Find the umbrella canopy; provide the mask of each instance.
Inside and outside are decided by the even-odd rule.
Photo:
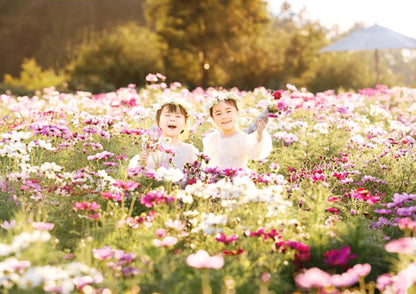
[[[416,48],[416,39],[413,39],[393,31],[387,28],[377,25],[373,25],[373,26],[355,31],[336,42],[328,46],[321,49],[318,53],[329,52],[356,51],[371,50],[375,50],[376,83],[378,83],[379,77],[379,68],[378,64],[379,60],[378,54],[378,50],[383,49],[395,49]]]
[[[416,48],[416,39],[413,39],[393,31],[387,28],[377,25],[373,25],[373,26],[355,31],[338,41],[320,50],[319,52],[334,52],[341,51],[364,50],[393,49]]]

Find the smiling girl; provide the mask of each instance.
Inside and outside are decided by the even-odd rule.
[[[271,137],[264,128],[268,122],[267,118],[256,121],[257,131],[250,134],[244,133],[238,130],[237,125],[239,117],[239,111],[237,101],[240,99],[233,93],[226,93],[215,97],[209,107],[210,116],[219,130],[208,134],[203,140],[204,152],[210,159],[209,166],[213,167],[217,167],[221,169],[231,168],[247,170],[248,159],[258,160],[266,158],[270,153],[272,149],[272,142]]]
[[[133,168],[139,166],[145,166],[149,168],[157,168],[162,166],[179,168],[182,172],[185,163],[195,161],[198,151],[193,145],[185,143],[180,140],[180,136],[184,131],[186,127],[188,116],[188,112],[184,103],[174,100],[163,103],[158,109],[156,113],[156,124],[160,129],[161,133],[159,150],[153,151],[152,152],[146,149],[142,150],[142,152],[132,158],[129,164],[129,168]]]

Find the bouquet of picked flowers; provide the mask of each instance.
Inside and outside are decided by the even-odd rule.
[[[251,133],[252,133],[257,130],[256,122],[260,120],[264,120],[268,117],[278,117],[280,114],[288,112],[289,108],[289,105],[287,101],[288,100],[282,99],[284,90],[277,90],[273,92],[271,92],[271,96],[269,102],[269,103],[265,109],[259,114],[254,122],[247,128],[246,132],[250,134]]]

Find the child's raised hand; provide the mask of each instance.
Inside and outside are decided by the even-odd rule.
[[[266,125],[268,122],[268,117],[261,119],[256,120],[257,134],[257,138],[258,142],[262,141],[263,131],[264,130]]]

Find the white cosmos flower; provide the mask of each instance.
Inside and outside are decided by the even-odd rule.
[[[28,151],[31,152],[31,150],[35,147],[40,147],[50,151],[55,151],[56,149],[56,148],[52,146],[52,144],[41,139],[40,139],[35,142],[36,141],[31,141],[28,145]]]
[[[179,169],[175,168],[168,168],[161,166],[163,167],[159,167],[155,172],[156,177],[158,177],[163,179],[169,182],[176,182],[182,179],[184,175]]]
[[[329,124],[325,123],[318,123],[312,128],[322,134],[328,134],[329,130]]]
[[[7,256],[11,254],[12,252],[13,254],[13,250],[12,246],[5,244],[0,243],[0,256]],[[1,266],[0,268],[1,270]]]
[[[288,83],[286,86],[289,90],[293,91],[297,91],[297,88],[293,85]]]
[[[193,198],[191,194],[185,190],[176,190],[176,198],[181,200],[183,203],[192,204],[193,202]]]
[[[15,141],[15,142],[28,139],[32,137],[34,135],[30,132],[18,132],[14,130],[13,131],[6,133],[0,135],[1,136],[4,138],[10,139],[11,141]]]

